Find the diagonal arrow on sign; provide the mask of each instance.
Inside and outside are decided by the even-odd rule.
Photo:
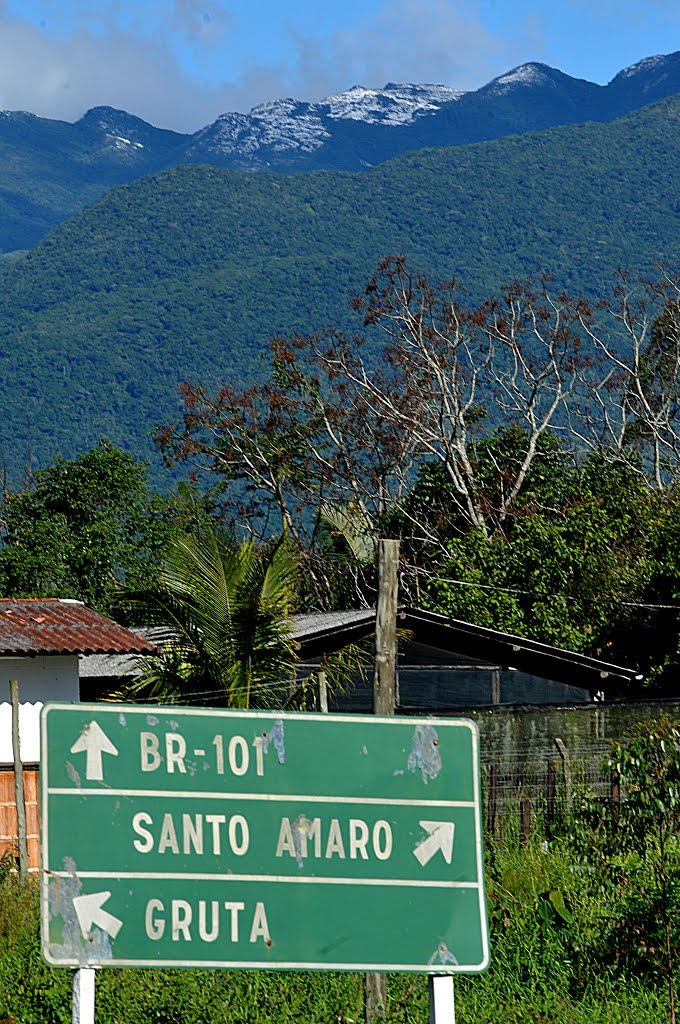
[[[83,936],[86,940],[93,925],[96,925],[115,939],[122,926],[123,922],[102,908],[111,895],[110,891],[95,893],[73,897],[73,904]]]
[[[118,750],[106,735],[95,720],[86,725],[80,736],[70,749],[71,754],[85,751],[87,755],[86,764],[86,776],[87,780],[103,781],[102,753],[107,753],[118,756]]]
[[[447,864],[451,863],[452,858],[454,835],[454,822],[438,821],[420,820],[419,824],[429,835],[417,845],[413,852],[423,867],[440,850]]]

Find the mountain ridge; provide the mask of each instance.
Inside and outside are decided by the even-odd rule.
[[[24,112],[0,114],[0,255],[31,248],[55,226],[115,186],[185,163],[202,163],[251,171],[285,173],[324,169],[363,171],[409,151],[436,146],[462,145],[568,124],[598,121],[604,124],[648,103],[680,91],[680,52],[647,58],[621,71],[605,86],[574,78],[539,61],[521,64],[474,91],[460,92],[447,86],[388,83],[383,90],[355,86],[314,104],[283,97],[258,106],[247,113],[226,113],[194,133],[187,135],[155,127],[137,116],[109,107],[93,107],[76,122],[54,121]]]

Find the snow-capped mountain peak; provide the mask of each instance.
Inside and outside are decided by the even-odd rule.
[[[641,96],[648,102],[666,97],[677,91],[680,80],[680,51],[671,54],[651,56],[625,68],[614,77],[607,87],[614,95],[627,96]]]
[[[329,135],[318,112],[318,104],[309,104],[290,98],[285,98],[264,103],[252,109],[250,115],[257,123],[261,133],[260,144],[272,147],[275,151],[295,148],[305,152],[309,152],[319,147]]]
[[[518,66],[506,73],[494,79],[487,88],[497,94],[504,94],[518,87],[554,85],[554,70],[546,65],[538,62],[529,62]]]
[[[214,153],[229,154],[241,154],[250,158],[261,149],[269,149],[276,153],[287,151],[309,153],[322,146],[329,135],[318,112],[318,105],[307,104],[289,98],[266,102],[255,107],[247,115],[236,113],[224,114],[215,122],[195,137],[196,145]]]
[[[388,83],[383,89],[372,89],[357,85],[346,91],[326,96],[322,103],[329,106],[329,117],[335,120],[354,120],[372,124],[400,125],[413,123],[418,117],[435,112],[444,103],[459,99],[463,92],[443,85],[425,84],[420,85]]]
[[[526,62],[502,74],[476,91],[464,92],[445,85],[388,82],[382,89],[360,85],[330,94],[316,103],[287,97],[260,104],[247,113],[227,113],[192,137],[187,152],[187,159],[213,161],[240,168],[290,171],[328,167],[351,170],[364,169],[404,151],[431,146],[457,145],[584,120],[611,120],[646,102],[675,93],[680,85],[680,53],[646,59],[624,71],[606,87],[576,78],[538,61]],[[137,134],[119,127],[109,131],[128,140],[144,141]]]
[[[384,89],[370,89],[358,85],[346,91],[330,95],[320,102],[310,103],[288,97],[266,102],[252,108],[249,114],[227,113],[195,136],[195,147],[224,155],[233,154],[252,159],[262,150],[264,162],[269,163],[276,153],[308,154],[323,147],[332,137],[338,122],[360,122],[397,128],[409,125],[420,118],[437,112],[443,104],[459,98],[463,92],[441,85],[418,85],[389,83]]]
[[[655,55],[643,59],[621,70],[616,76],[617,79],[624,79],[629,78],[652,71],[661,70],[668,61],[668,55]]]
[[[7,120],[12,120],[16,121],[29,119],[38,120],[38,116],[29,111],[22,110],[2,109],[0,112],[0,117],[1,117]]]

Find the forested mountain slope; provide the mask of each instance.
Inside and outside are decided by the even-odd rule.
[[[646,58],[618,73],[606,86],[575,78],[547,65],[533,62],[516,67],[478,89],[464,93],[444,86],[388,83],[382,90],[357,86],[313,103],[281,97],[253,108],[249,113],[227,112],[190,135],[159,129],[130,113],[108,107],[94,107],[75,123],[53,120],[25,112],[0,111],[0,255],[31,248],[55,226],[115,186],[184,163],[200,163],[256,171],[363,170],[411,150],[432,146],[458,146],[556,126],[591,121],[607,122],[680,91],[680,52]]]
[[[177,415],[177,384],[186,377],[213,385],[223,379],[243,381],[262,372],[261,356],[271,334],[356,324],[347,304],[385,254],[401,251],[432,278],[458,274],[476,299],[508,280],[542,269],[553,273],[556,286],[596,294],[607,287],[618,264],[647,270],[658,260],[674,263],[677,251],[680,180],[680,98],[675,96],[607,125],[579,125],[469,146],[412,153],[360,174],[325,171],[291,176],[246,173],[203,166],[183,166],[116,189],[58,228],[24,258],[3,269],[0,294],[1,459],[14,473],[22,467],[27,433],[35,459],[42,464],[57,451],[69,456],[88,447],[104,434],[136,454],[151,454],[150,430]]]

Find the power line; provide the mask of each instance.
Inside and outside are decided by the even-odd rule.
[[[202,691],[188,691],[184,690],[173,695],[164,694],[156,696],[150,695],[143,695],[143,704],[180,704],[195,698],[227,697],[229,691],[225,688]],[[266,692],[271,693],[282,692],[289,696],[294,696],[304,690],[308,685],[313,686],[309,681],[312,677],[313,673],[301,679],[290,679],[295,688],[292,693],[288,682],[267,684],[257,683],[250,686],[249,690],[250,694]],[[117,699],[108,698],[109,703],[118,703]]]
[[[417,574],[424,575],[437,582],[451,583],[455,585],[483,590],[495,591],[509,593],[541,599],[557,599],[579,603],[616,605],[626,607],[653,610],[675,610],[680,611],[680,604],[649,603],[624,601],[617,598],[599,598],[581,597],[560,593],[545,593],[525,589],[480,583],[434,575],[426,570],[414,565],[407,564],[405,568]]]

